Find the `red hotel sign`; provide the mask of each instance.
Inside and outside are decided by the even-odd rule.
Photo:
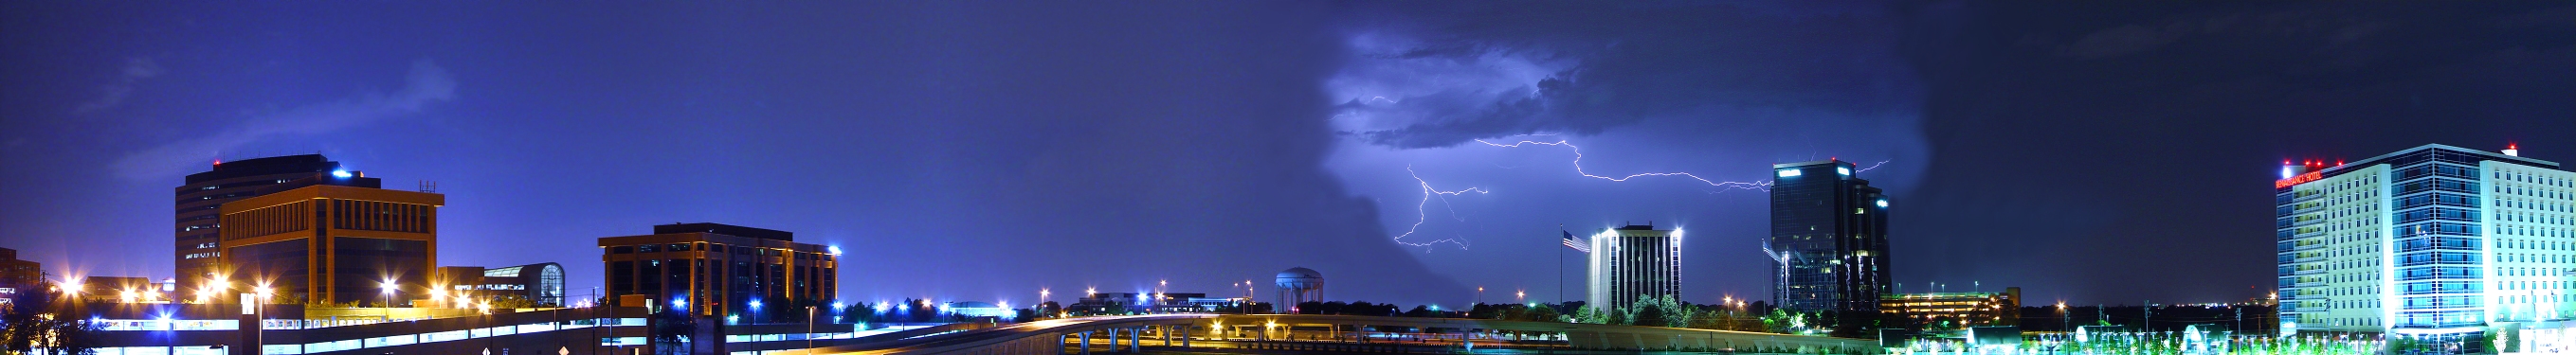
[[[2321,171],[2302,174],[2288,179],[2277,180],[2275,188],[2283,188],[2321,179]]]

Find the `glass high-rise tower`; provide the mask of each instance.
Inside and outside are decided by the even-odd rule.
[[[2349,163],[2286,162],[2276,186],[2276,272],[2283,328],[2310,331],[2381,331],[2439,341],[2464,341],[2476,347],[2481,332],[2493,323],[2568,320],[2576,313],[2576,239],[2576,175],[2553,162],[2521,157],[2514,148],[2493,152],[2430,144]]]
[[[1771,191],[1771,232],[1769,242],[1775,281],[1773,296],[1775,304],[1794,311],[1838,311],[1847,314],[1876,314],[1880,296],[1891,292],[1886,225],[1888,197],[1859,177],[1853,163],[1835,160],[1774,164],[1775,178]]]

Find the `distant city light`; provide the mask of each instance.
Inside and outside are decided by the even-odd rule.
[[[830,254],[835,255],[839,255],[843,253],[841,248],[835,245],[836,246],[831,246],[827,247]]]
[[[1851,175],[1851,170],[1846,167],[1837,167],[1837,172],[1841,175]]]
[[[1801,176],[1802,172],[1799,170],[1792,169],[1790,170],[1782,170],[1777,173],[1777,177],[1794,177]]]
[[[1875,201],[1876,206],[1883,208],[1889,207],[1889,203],[1884,199]]]
[[[353,176],[351,172],[344,170],[335,170],[331,172],[332,176],[336,178],[349,178]]]

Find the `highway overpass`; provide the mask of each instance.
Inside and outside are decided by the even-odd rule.
[[[1329,315],[1245,315],[1175,314],[1169,315],[1115,316],[1055,319],[892,341],[857,344],[810,349],[810,354],[1051,354],[1067,352],[1130,350],[1144,341],[1153,341],[1159,346],[1189,346],[1197,340],[1320,342],[1358,344],[1402,344],[1406,341],[1434,343],[1501,342],[1512,338],[1502,332],[1518,332],[1546,337],[1561,336],[1565,345],[1577,349],[1609,350],[1736,349],[1743,351],[1819,351],[1874,354],[1882,350],[1871,340],[1677,328],[1548,322]]]

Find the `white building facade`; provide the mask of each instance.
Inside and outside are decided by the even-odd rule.
[[[1657,230],[1645,225],[1633,225],[1603,230],[1590,238],[1588,304],[1609,309],[1625,309],[1641,296],[1660,297],[1671,296],[1677,298],[1680,281],[1680,253],[1683,234],[1681,230]]]
[[[2317,161],[2286,163],[2276,187],[2276,256],[2281,318],[2287,330],[2383,332],[2439,340],[2472,340],[2493,324],[2518,322],[2563,321],[2576,315],[2576,173],[2563,170],[2558,163],[2520,157],[2512,147],[2499,153],[2435,144],[2422,146],[2346,164]]]

